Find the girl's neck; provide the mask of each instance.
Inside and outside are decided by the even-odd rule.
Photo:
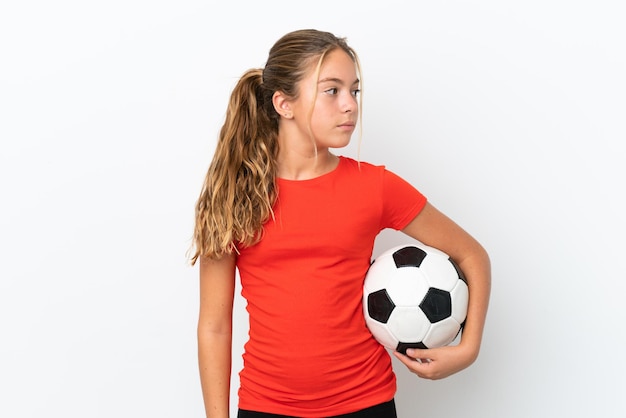
[[[339,161],[338,157],[331,153],[328,149],[318,150],[317,155],[302,155],[292,152],[281,152],[278,159],[278,177],[288,180],[306,180],[321,176],[334,170],[337,166]]]

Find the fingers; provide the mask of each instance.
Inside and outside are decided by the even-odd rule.
[[[432,380],[442,379],[456,373],[471,364],[471,361],[466,359],[460,347],[443,347],[432,349],[408,349],[406,355],[396,352],[394,354],[411,372],[422,378]]]
[[[471,347],[461,345],[454,346],[448,346],[431,349],[407,349],[407,354],[405,355],[398,352],[394,352],[395,357],[399,359],[410,371],[423,378],[432,380],[445,378],[464,369],[474,362],[476,357],[475,352]]]
[[[441,378],[440,372],[438,370],[433,359],[425,352],[431,350],[417,350],[414,352],[407,350],[407,355],[397,352],[393,353],[410,371],[421,378],[433,380]]]
[[[408,348],[406,351],[406,356],[407,356],[413,359],[418,360],[422,362],[429,362],[431,361],[431,357],[435,354],[432,349],[422,349]]]

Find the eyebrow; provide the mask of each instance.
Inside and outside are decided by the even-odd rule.
[[[318,81],[318,84],[320,84],[328,82],[332,82],[340,84],[344,84],[343,80],[339,79],[340,78],[329,77],[327,78],[325,78]],[[352,84],[352,85],[359,84],[360,80],[357,78]]]

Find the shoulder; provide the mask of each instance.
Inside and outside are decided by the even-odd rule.
[[[374,179],[378,179],[382,182],[390,182],[403,181],[403,179],[395,173],[389,170],[386,165],[376,164],[369,162],[357,160],[348,157],[340,156],[340,167],[342,167],[343,174],[350,174],[355,177],[366,179],[366,181],[374,181]]]
[[[386,169],[384,165],[378,165],[363,161],[358,160],[348,157],[340,156],[340,165],[352,171],[357,171],[368,173],[383,173]]]
[[[407,181],[397,173],[383,164],[376,164],[369,162],[357,160],[352,158],[343,156],[339,156],[340,160],[340,164],[354,171],[358,171],[370,174],[374,174],[388,178],[394,181],[398,179]]]
[[[377,184],[387,191],[394,193],[416,193],[422,195],[417,188],[404,178],[389,169],[384,165],[379,165],[368,162],[360,161],[347,157],[340,156],[341,162],[339,163],[345,167],[344,171],[353,173],[352,178],[359,178],[354,181],[362,181],[373,187]]]

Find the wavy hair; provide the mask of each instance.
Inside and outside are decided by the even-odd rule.
[[[226,113],[225,121],[221,129],[216,148],[195,207],[195,224],[193,238],[192,265],[201,257],[217,258],[235,251],[238,246],[252,246],[261,239],[264,223],[273,217],[273,207],[278,195],[276,182],[278,147],[278,127],[279,115],[274,108],[272,100],[273,94],[278,91],[293,99],[297,99],[299,82],[307,75],[316,60],[318,73],[323,57],[329,52],[339,48],[351,56],[360,70],[358,58],[355,51],[347,45],[346,40],[329,33],[311,29],[289,32],[278,40],[270,50],[264,69],[250,69],[243,74],[232,91]]]

